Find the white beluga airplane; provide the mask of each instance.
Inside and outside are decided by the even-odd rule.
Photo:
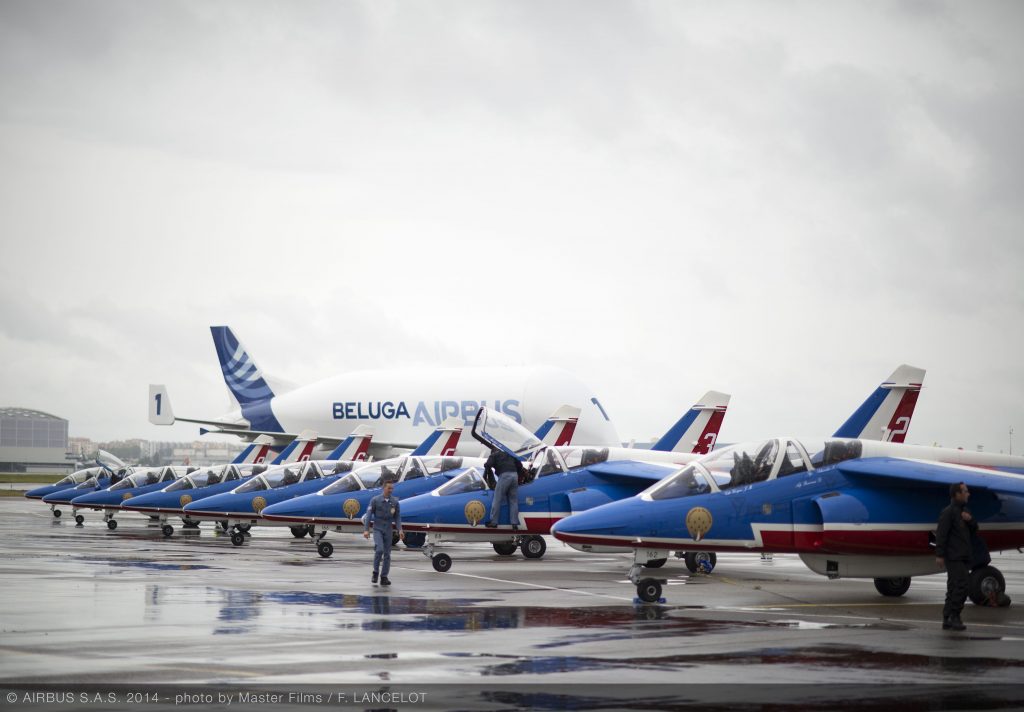
[[[415,448],[447,418],[456,417],[468,425],[483,405],[534,431],[560,406],[567,403],[580,408],[572,434],[578,440],[598,445],[620,446],[622,440],[594,392],[568,371],[548,366],[520,367],[404,368],[354,371],[295,388],[265,374],[228,326],[212,326],[211,331],[224,380],[237,408],[217,418],[177,417],[171,408],[165,385],[150,385],[149,419],[152,424],[169,425],[179,421],[209,426],[208,432],[234,434],[250,441],[263,433],[278,438],[311,429],[325,446],[334,446],[358,425],[372,425],[375,432],[369,457],[377,459]],[[480,450],[475,444],[461,443],[459,454],[471,455]]]

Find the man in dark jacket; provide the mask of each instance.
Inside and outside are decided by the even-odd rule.
[[[961,631],[967,628],[959,618],[967,596],[970,571],[969,567],[972,553],[972,537],[977,533],[978,525],[966,507],[969,497],[967,485],[961,482],[950,486],[951,503],[940,514],[936,531],[936,559],[938,564],[945,567],[947,571],[947,591],[943,613],[943,628]]]
[[[519,474],[523,467],[522,463],[517,458],[498,448],[493,448],[484,465],[485,475],[493,474],[496,483],[489,517],[486,527],[498,527],[499,519],[502,504],[507,501],[509,509],[510,522],[514,530],[519,528],[518,497]]]

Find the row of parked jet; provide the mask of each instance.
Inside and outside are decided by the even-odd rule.
[[[279,451],[272,435],[260,435],[232,464],[202,468],[92,468],[27,494],[50,504],[56,517],[67,504],[80,525],[84,509],[101,509],[110,529],[117,528],[116,512],[133,511],[157,517],[166,536],[174,534],[170,518],[180,517],[188,528],[208,519],[231,531],[232,543],[242,546],[252,525],[287,525],[298,539],[310,535],[323,558],[334,553],[327,532],[358,533],[368,501],[388,479],[396,482],[396,494],[402,501],[406,546],[422,549],[438,572],[451,569],[451,556],[439,550],[445,541],[489,541],[500,556],[543,557],[547,533],[580,550],[633,552],[629,576],[641,601],[659,601],[664,580],[650,574],[675,554],[692,571],[712,572],[719,551],[796,552],[811,570],[832,578],[871,578],[882,595],[899,596],[909,589],[911,577],[939,572],[932,553],[934,521],[948,497],[948,484],[964,480],[973,492],[972,506],[990,551],[1024,546],[1024,458],[903,444],[925,374],[921,369],[901,365],[829,439],[778,438],[714,448],[730,397],[711,390],[649,449],[572,445],[580,408],[562,406],[533,434],[506,413],[480,406],[473,422],[472,437],[488,449],[500,448],[522,460],[529,477],[519,491],[519,521],[511,522],[504,507],[497,528],[482,525],[493,498],[493,483],[484,475],[481,457],[456,456],[463,425],[461,417],[446,420],[410,454],[367,463],[372,427],[359,426],[324,459],[311,459],[316,434],[306,432]],[[1000,600],[1006,586],[1000,571],[988,564],[971,573],[971,598],[978,604]]]

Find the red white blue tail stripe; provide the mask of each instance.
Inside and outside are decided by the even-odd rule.
[[[712,450],[719,434],[731,395],[710,390],[676,422],[652,448],[657,451],[705,454]]]
[[[925,370],[904,364],[898,367],[888,379],[880,385],[835,433],[833,437],[843,437],[904,443],[924,379]]]

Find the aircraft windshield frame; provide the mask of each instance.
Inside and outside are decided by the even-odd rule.
[[[330,484],[320,492],[321,495],[326,496],[365,490],[366,488],[365,482],[360,478],[357,472],[349,472]]]
[[[353,470],[352,474],[358,475],[368,489],[382,487],[385,475],[384,470],[387,469],[387,476],[389,481],[399,482],[403,476],[405,467],[411,456],[400,456],[370,463]],[[375,477],[370,473],[376,473]]]
[[[447,496],[480,491],[491,491],[480,469],[475,466],[468,469],[433,491],[438,496]]]
[[[769,438],[738,443],[723,448],[714,450],[695,461],[711,476],[719,490],[727,490],[746,485],[766,481],[771,478],[775,471],[781,447],[781,438]]]
[[[85,483],[88,479],[96,477],[104,468],[100,467],[88,468],[74,472],[61,479],[54,485],[76,485]]]
[[[720,490],[713,476],[698,462],[694,462],[669,475],[653,485],[639,495],[646,501],[676,499],[712,493]]]
[[[98,483],[98,478],[94,476],[75,486],[74,489],[86,489],[95,488]]]
[[[519,459],[523,460],[538,449],[545,447],[543,442],[510,417],[488,408],[481,407],[476,416],[472,430],[473,437],[488,447],[498,448]]]

